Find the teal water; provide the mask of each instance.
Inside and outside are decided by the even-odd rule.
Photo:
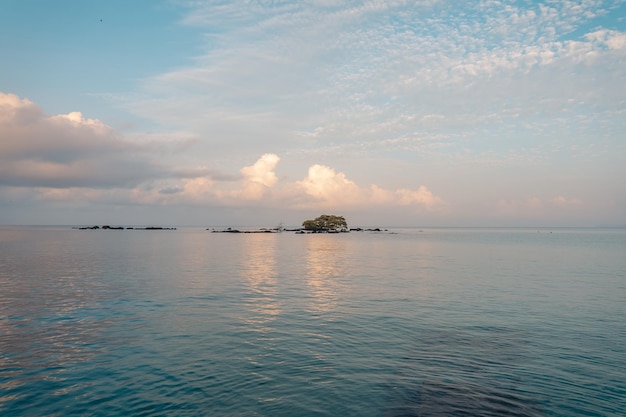
[[[355,233],[334,235],[258,234],[213,234],[202,229],[184,228],[173,231],[84,231],[55,227],[1,227],[0,232],[0,416],[202,416],[624,416],[626,406],[626,229],[398,229],[391,233]]]

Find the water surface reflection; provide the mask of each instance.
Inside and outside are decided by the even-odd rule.
[[[250,293],[246,303],[250,313],[247,317],[246,321],[251,324],[261,325],[273,321],[281,312],[281,308],[277,298],[278,292],[278,273],[276,267],[276,235],[270,234],[253,234],[243,237],[244,257],[242,274],[248,284]]]
[[[346,253],[346,242],[333,235],[315,235],[308,238],[306,256],[307,284],[311,297],[311,302],[308,307],[312,312],[319,313],[325,313],[335,311],[338,301],[343,288],[342,281],[347,276]]]
[[[124,316],[122,312],[102,308],[105,304],[124,297],[125,292],[131,291],[132,282],[112,279],[103,279],[104,275],[110,273],[111,265],[99,251],[99,243],[71,231],[51,233],[42,229],[32,230],[26,229],[18,239],[5,235],[0,241],[0,258],[2,291],[0,291],[0,386],[5,393],[0,398],[0,411],[4,402],[17,401],[34,406],[45,399],[33,394],[35,387],[44,387],[55,396],[66,395],[73,391],[85,388],[77,371],[82,364],[88,363],[104,352],[105,332]],[[124,276],[126,272],[120,271],[116,276]]]

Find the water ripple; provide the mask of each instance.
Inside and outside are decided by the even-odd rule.
[[[46,232],[26,230],[17,237],[0,237],[0,413],[4,416],[126,415],[305,416],[621,416],[626,408],[626,376],[623,365],[626,355],[624,262],[625,234],[596,235],[570,232],[566,237],[506,231],[452,231],[389,235],[325,235],[251,234],[232,236],[181,230],[174,234],[97,234],[51,230]]]

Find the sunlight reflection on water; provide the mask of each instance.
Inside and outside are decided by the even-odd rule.
[[[99,232],[58,229],[0,229],[0,410],[3,416],[88,414],[199,415],[465,415],[470,416],[619,415],[625,407],[626,389],[624,372],[626,300],[626,232],[569,230],[551,234],[525,230],[431,230],[381,234],[304,235],[278,234],[217,235],[193,228],[170,232]]]

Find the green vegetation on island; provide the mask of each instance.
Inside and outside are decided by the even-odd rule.
[[[348,232],[348,227],[347,222],[343,216],[331,215],[327,215],[325,214],[311,220],[305,220],[302,224],[303,229],[308,231],[319,232]]]

